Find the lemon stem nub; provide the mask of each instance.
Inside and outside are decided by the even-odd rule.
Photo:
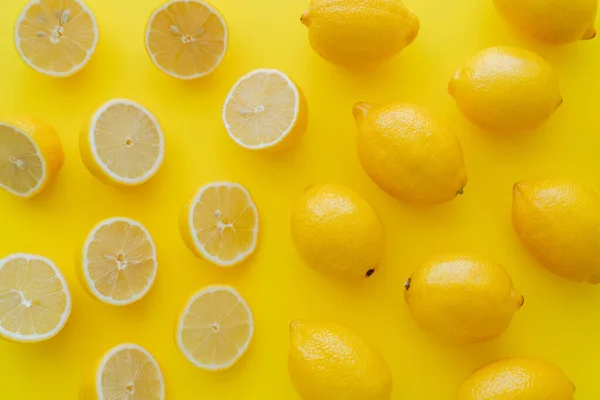
[[[406,281],[408,282],[405,282],[404,286],[406,290],[409,290],[411,283],[411,278],[410,278]]]
[[[372,276],[374,274],[375,270],[376,269],[370,269],[366,272],[366,276],[367,278]]]
[[[309,14],[309,10],[306,10],[301,16],[300,20],[304,25],[308,27],[310,24]]]
[[[373,107],[373,105],[365,102],[358,102],[360,103],[355,103],[353,107],[353,115],[356,122],[358,124],[362,123],[362,122],[371,110]]]
[[[459,189],[457,193],[457,195],[463,195],[464,193],[464,187],[460,189]]]

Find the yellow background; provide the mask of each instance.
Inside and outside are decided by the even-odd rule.
[[[100,43],[87,69],[74,77],[59,81],[41,75],[26,67],[13,48],[13,24],[26,1],[4,0],[0,11],[0,113],[35,115],[56,126],[63,141],[67,161],[55,186],[29,203],[0,192],[0,257],[15,252],[37,253],[53,259],[66,274],[74,300],[73,313],[64,331],[52,341],[37,345],[0,344],[0,399],[76,399],[84,374],[106,350],[122,342],[136,342],[153,352],[163,369],[169,399],[296,399],[286,371],[288,324],[294,318],[338,321],[355,328],[380,348],[394,373],[394,399],[452,399],[459,382],[475,367],[501,357],[527,355],[542,357],[558,364],[577,385],[577,400],[600,399],[600,287],[571,283],[546,273],[525,251],[515,237],[510,221],[512,185],[521,179],[572,177],[600,191],[600,79],[600,39],[552,49],[530,42],[512,30],[497,16],[489,0],[405,0],[406,5],[421,18],[421,31],[414,44],[374,74],[355,76],[324,62],[309,47],[306,29],[299,20],[308,0],[212,0],[229,22],[230,50],[221,66],[210,77],[194,82],[177,81],[153,67],[143,47],[146,20],[159,0],[87,0],[99,23]],[[355,153],[351,107],[355,101],[389,102],[399,100],[425,105],[455,128],[463,144],[471,178],[463,196],[443,206],[420,210],[407,207],[381,192],[362,171]],[[492,342],[460,348],[438,344],[417,328],[404,304],[402,284],[419,262],[432,254],[451,251],[480,252],[503,263],[527,299],[506,334]],[[485,47],[503,44],[533,49],[556,67],[565,101],[548,123],[532,135],[509,138],[492,136],[474,128],[461,115],[446,90],[448,79],[467,58]],[[387,251],[382,269],[361,288],[352,288],[324,279],[299,262],[289,235],[290,207],[306,185],[328,182],[345,184],[367,197],[381,214],[387,233]],[[123,191],[102,185],[87,172],[78,156],[77,134],[93,111],[109,98],[125,97],[142,103],[156,114],[166,134],[167,152],[164,167],[150,183],[136,190]],[[140,220],[151,231],[159,250],[159,274],[153,291],[138,304],[127,308],[113,308],[96,302],[84,293],[74,275],[74,255],[92,226],[101,219],[121,215]],[[264,67],[284,70],[304,89],[309,105],[310,118],[308,132],[299,146],[278,156],[247,152],[228,138],[221,121],[221,105],[235,80],[252,69]],[[177,217],[180,207],[197,186],[213,180],[236,180],[249,187],[261,212],[260,250],[250,262],[231,270],[221,270],[193,257],[178,236]],[[256,333],[249,352],[233,370],[212,374],[196,369],[177,352],[172,335],[174,321],[189,294],[210,283],[231,283],[245,296],[255,313]]]

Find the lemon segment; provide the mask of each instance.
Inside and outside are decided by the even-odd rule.
[[[0,261],[0,337],[11,341],[27,343],[45,341],[57,335],[65,325],[71,311],[71,297],[66,280],[54,263],[48,259],[39,256],[19,253],[8,256]]]
[[[247,303],[235,289],[229,286],[211,286],[203,289],[197,293],[190,299],[178,320],[176,331],[176,342],[178,347],[187,360],[200,368],[213,371],[227,369],[234,365],[244,354],[248,348],[252,339],[254,328],[253,315]]]
[[[234,86],[227,97],[223,110],[223,120],[230,137],[239,145],[250,150],[271,149],[282,149],[297,141],[305,133],[307,122],[307,108],[306,101],[302,92],[292,80],[282,72],[277,70],[260,69],[251,72],[240,79]]]
[[[31,198],[43,191],[47,186],[55,180],[64,163],[64,155],[60,139],[55,130],[50,125],[31,118],[21,118],[11,122],[0,122],[0,187],[19,197],[26,198]]]
[[[83,162],[91,173],[105,183],[118,186],[136,186],[145,183],[157,173],[163,162],[165,151],[165,142],[163,132],[156,118],[144,107],[130,100],[115,99],[106,103],[96,111],[92,117],[90,125],[83,131],[80,137],[80,150]]]
[[[244,261],[254,253],[258,243],[259,216],[257,208],[248,190],[238,183],[226,182],[214,182],[201,187],[193,197],[184,207],[180,215],[179,224],[182,237],[187,246],[195,255],[221,267],[231,267]]]
[[[196,79],[211,73],[220,65],[227,51],[228,43],[228,30],[226,22],[220,13],[213,7],[205,2],[197,0],[171,0],[157,8],[150,17],[146,29],[146,49],[153,63],[166,74],[181,79]]]
[[[41,73],[54,77],[69,77],[84,68],[94,53],[98,40],[98,28],[95,17],[89,8],[81,0],[32,0],[25,7],[17,20],[14,33],[15,46],[22,59],[31,67]]]
[[[144,226],[138,222],[127,218],[112,218],[101,222],[91,231],[85,242],[78,272],[80,280],[86,291],[98,300],[107,304],[118,306],[129,305],[141,299],[149,292],[155,280],[158,267],[156,246],[150,234]]]

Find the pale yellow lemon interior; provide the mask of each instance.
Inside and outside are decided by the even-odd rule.
[[[296,117],[297,101],[297,93],[287,80],[278,73],[259,72],[242,79],[233,91],[225,107],[224,117],[230,131],[239,141],[248,146],[259,146],[269,144],[280,139],[282,135],[290,129]]]
[[[59,74],[67,74],[83,64],[94,46],[97,39],[97,34],[93,18],[88,11],[82,8],[80,4],[72,0],[41,0],[40,2],[32,5],[27,11],[24,19],[17,28],[17,35],[20,39],[20,48],[22,55],[32,63],[38,69]]]
[[[171,4],[157,13],[154,19],[150,21],[147,40],[148,51],[154,58],[156,63],[163,69],[171,73],[184,78],[203,75],[213,70],[220,62],[226,50],[226,44],[227,29],[220,17],[214,13],[206,6],[197,2],[180,1]]]
[[[116,353],[107,361],[101,374],[101,391],[103,396],[103,400],[162,400],[163,386],[161,373],[154,362],[145,353],[138,349],[134,348],[123,348]]]
[[[27,136],[11,127],[4,125],[0,125],[0,185],[1,185],[19,194],[25,195],[37,186],[43,176],[44,170],[43,163],[31,139]]]

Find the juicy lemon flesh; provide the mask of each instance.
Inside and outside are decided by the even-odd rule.
[[[102,164],[113,174],[126,180],[139,180],[149,173],[149,171],[154,170],[162,153],[162,139],[155,123],[149,115],[135,105],[122,103],[116,103],[109,106],[98,118],[94,126],[93,139],[97,154]]]
[[[44,167],[43,163],[35,146],[30,138],[11,127],[0,124],[0,185],[9,188],[13,191],[24,195],[32,191],[39,183],[43,176]]]
[[[17,258],[6,262],[0,270],[0,328],[18,337],[24,337],[49,334],[61,324],[65,310],[68,306],[68,298],[62,283],[51,266],[42,260],[34,259]]]
[[[285,78],[278,74],[270,73],[257,73],[241,81],[234,91],[225,108],[225,118],[233,135],[241,142],[248,146],[257,147],[270,144],[280,139],[282,135],[290,130],[296,118],[297,102],[298,95],[296,91]]]
[[[246,193],[239,188],[222,185],[207,188],[193,207],[193,230],[198,241],[209,255],[225,262],[231,262],[252,251],[255,242],[257,225],[257,216],[256,211]]]
[[[228,290],[206,291],[195,299],[188,312],[183,318],[180,335],[180,343],[197,363],[215,369],[229,365],[240,357],[247,347],[252,334],[251,316],[246,306],[240,302],[237,296]]]
[[[147,40],[148,51],[153,56],[156,63],[165,71],[180,77],[188,77],[201,76],[211,71],[219,65],[226,51],[227,29],[221,17],[205,4],[197,1],[178,1],[170,4],[158,12],[150,23]]]
[[[35,4],[32,4],[26,12],[24,19],[17,28],[17,35],[20,40],[20,53],[38,69],[60,75],[68,75],[84,63],[89,53],[94,48],[97,38],[96,26],[92,15],[77,2],[72,0],[42,0]]]
[[[106,363],[101,373],[101,386],[100,391],[102,395],[102,400],[120,400],[124,399],[133,400],[162,400],[164,391],[162,374],[152,359],[146,354],[140,350],[135,348],[124,348],[112,356]]]
[[[119,301],[127,301],[145,292],[152,283],[156,268],[155,252],[154,247],[146,233],[139,227],[123,221],[115,221],[98,229],[85,254],[87,271],[94,285],[94,289],[104,297]]]

